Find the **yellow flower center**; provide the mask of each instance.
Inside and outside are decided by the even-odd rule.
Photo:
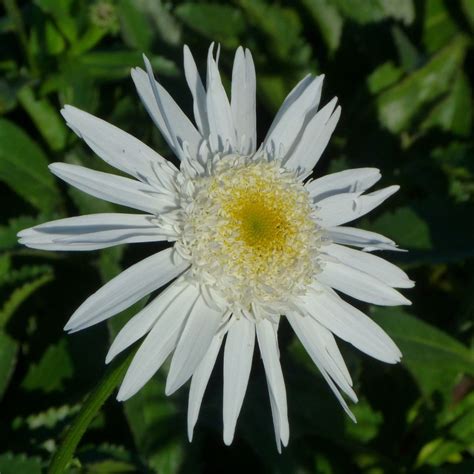
[[[312,218],[312,209],[307,191],[292,172],[285,170],[275,161],[245,159],[241,157],[230,156],[220,160],[210,176],[198,178],[195,182],[197,191],[188,223],[186,239],[193,262],[193,271],[200,274],[203,280],[220,290],[231,304],[246,308],[256,301],[265,304],[270,304],[287,301],[292,295],[300,294],[311,280],[318,267],[316,260],[320,239],[319,229]]]

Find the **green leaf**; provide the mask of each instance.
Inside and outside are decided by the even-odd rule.
[[[467,44],[465,37],[459,37],[435,55],[431,59],[426,65],[406,77],[403,81],[379,95],[376,101],[378,109],[379,118],[382,124],[393,133],[398,133],[409,128],[422,107],[435,99],[450,89],[453,78],[464,58]]]
[[[391,62],[386,62],[376,68],[367,78],[367,84],[370,92],[374,95],[378,93],[397,82],[403,74],[402,68],[397,67]]]
[[[10,85],[9,82],[2,78],[0,80],[0,115],[4,114],[15,108],[17,103],[16,96],[16,92],[15,88]]]
[[[301,0],[303,4],[307,9],[316,23],[327,46],[330,52],[335,52],[338,48],[340,44],[343,24],[343,20],[335,6],[327,0]]]
[[[225,47],[232,48],[237,47],[240,43],[239,37],[245,30],[246,25],[241,11],[230,5],[223,5],[208,3],[184,3],[176,8],[175,12],[176,16],[184,22],[187,26],[193,30],[214,41],[222,43]]]
[[[474,374],[474,361],[473,354],[464,346],[452,337],[440,330],[423,321],[418,319],[398,308],[373,308],[372,315],[374,319],[394,340],[400,348],[403,354],[402,363],[410,371],[420,388],[423,394],[428,395],[436,391],[449,396],[456,378],[461,374]]]
[[[34,0],[34,3],[40,7],[42,11],[50,15],[54,18],[56,24],[59,28],[64,36],[71,42],[75,42],[77,35],[77,28],[75,19],[71,11],[73,0]]]
[[[132,48],[143,52],[147,52],[151,50],[152,45],[155,35],[149,17],[145,15],[141,8],[141,3],[130,0],[120,0],[118,7],[118,11],[121,23],[121,33],[126,44]]]
[[[423,22],[423,41],[428,51],[432,53],[437,51],[445,45],[458,33],[458,29],[456,23],[451,17],[448,9],[444,0],[427,0],[425,4],[425,14]]]
[[[0,119],[0,180],[4,182],[27,201],[38,209],[45,212],[52,211],[57,205],[59,201],[59,193],[52,175],[47,168],[48,162],[40,147],[22,130],[13,123],[5,119]]]
[[[18,94],[18,99],[22,106],[30,116],[35,125],[51,149],[55,151],[63,150],[66,142],[68,131],[64,121],[56,108],[52,106],[48,99],[35,97],[33,90],[29,87],[24,87]]]
[[[402,67],[406,72],[410,72],[414,70],[419,65],[420,61],[420,54],[403,30],[396,26],[392,28],[392,33],[399,57],[399,61]]]
[[[18,343],[14,340],[7,334],[4,331],[0,330],[0,400],[1,400],[8,386],[16,364],[17,359]]]
[[[26,455],[20,454],[5,453],[0,455],[0,470],[1,474],[42,474],[42,466],[41,462],[39,458],[27,457]]]
[[[24,389],[29,390],[38,390],[45,393],[62,390],[64,386],[65,381],[71,378],[74,372],[73,368],[73,364],[69,353],[66,339],[62,338],[58,343],[50,345],[37,363],[32,363],[29,367],[26,375],[21,384]]]

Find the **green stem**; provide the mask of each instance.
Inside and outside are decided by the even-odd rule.
[[[61,444],[52,459],[49,467],[48,474],[63,474],[72,458],[79,443],[91,422],[110,395],[121,381],[136,351],[132,350],[127,356],[115,360],[107,369],[102,379],[93,391],[89,393],[74,421],[66,433]]]

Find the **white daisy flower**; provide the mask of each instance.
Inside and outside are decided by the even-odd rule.
[[[132,78],[148,113],[181,163],[178,168],[134,137],[104,121],[69,105],[61,111],[69,126],[106,162],[131,176],[127,178],[64,163],[54,163],[49,168],[58,177],[90,195],[137,210],[141,214],[97,214],[56,220],[22,231],[19,242],[36,249],[67,251],[95,250],[125,243],[168,241],[171,246],[128,268],[87,299],[74,313],[64,329],[73,332],[82,330],[117,314],[166,284],[170,285],[124,325],[108,352],[106,363],[144,336],[120,388],[117,400],[128,400],[147,383],[172,353],[166,387],[167,396],[191,379],[188,414],[188,434],[191,441],[205,389],[221,346],[224,342],[223,442],[230,445],[246,391],[256,338],[265,370],[278,449],[288,444],[289,430],[285,385],[279,359],[277,332],[280,318],[285,316],[348,415],[354,418],[339,390],[356,403],[352,380],[335,341],[334,334],[372,357],[388,363],[397,363],[402,355],[390,337],[367,316],[343,300],[339,293],[373,304],[392,306],[411,303],[394,288],[410,288],[414,284],[401,269],[368,252],[375,250],[397,250],[395,243],[382,235],[344,225],[371,211],[398,190],[398,185],[363,194],[381,178],[378,168],[352,169],[307,181],[323,152],[342,112],[335,98],[318,111],[324,76],[307,76],[296,85],[282,105],[261,145],[257,149],[256,126],[256,78],[251,52],[238,48],[232,71],[231,101],[225,93],[211,45],[207,60],[207,81],[204,87],[189,49],[184,47],[184,73],[193,98],[195,126],[153,76],[150,64],[145,57],[146,70],[132,69]]]

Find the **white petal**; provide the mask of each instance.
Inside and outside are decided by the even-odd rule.
[[[191,311],[174,353],[167,379],[165,392],[168,396],[181,387],[193,374],[203,357],[207,351],[223,317],[224,311],[219,311],[207,305],[203,297],[200,295],[197,300]]]
[[[310,115],[315,112],[319,104],[324,76],[322,75],[315,78],[307,76],[297,84],[287,97],[280,108],[271,126],[263,143],[264,148],[270,156],[275,156],[279,151],[282,145],[284,150],[284,156],[288,156],[293,147],[298,136],[302,132],[307,121]]]
[[[131,74],[136,87],[142,101],[150,116],[177,157],[183,159],[183,142],[187,142],[192,156],[197,156],[197,154],[202,137],[188,118],[168,93],[154,78],[150,63],[146,58],[144,58],[148,73],[139,68],[132,69]]]
[[[330,261],[326,261],[322,271],[316,276],[317,280],[327,285],[352,297],[369,303],[386,306],[407,305],[411,305],[410,301],[396,290],[374,277],[366,273],[341,263]]]
[[[150,215],[102,213],[55,220],[22,231],[18,234],[19,242],[29,247],[47,250],[56,250],[69,251],[101,249],[120,244],[127,243],[147,242],[176,239],[176,234],[168,230],[160,229],[157,225],[155,217]]]
[[[145,296],[151,293],[175,278],[188,267],[189,263],[181,258],[171,247],[145,259],[130,267],[111,280],[85,301],[75,312],[65,326],[65,330],[73,332],[83,329],[98,323],[126,309]]]
[[[394,241],[378,233],[352,227],[342,226],[335,227],[326,229],[327,234],[330,240],[340,244],[349,245],[363,248],[363,251],[385,250],[398,251],[405,251],[398,248]]]
[[[279,358],[279,354],[277,337],[275,325],[266,319],[263,319],[256,324],[258,342],[265,370],[270,399],[277,446],[280,453],[281,451],[280,440],[284,447],[288,444],[289,436],[289,427],[287,409],[287,403],[285,386]]]
[[[192,441],[194,428],[198,418],[203,396],[216,361],[223,339],[225,333],[219,332],[214,336],[206,353],[196,369],[192,377],[189,395],[187,419],[188,431],[188,437],[190,442]]]
[[[213,53],[214,43],[212,43],[208,51],[207,68],[207,96],[206,100],[211,139],[211,146],[213,146],[213,151],[222,151],[230,145],[231,149],[234,150],[236,146],[236,137],[231,108],[227,95],[221,81],[216,61],[213,57]]]
[[[112,125],[90,114],[71,106],[66,105],[61,112],[67,123],[79,137],[85,140],[92,150],[107,163],[141,180],[147,179],[171,190],[170,182],[174,181],[177,171],[175,167],[152,149],[131,135]],[[154,174],[154,167],[158,167],[160,172]]]
[[[146,334],[150,331],[155,323],[162,314],[167,311],[168,307],[173,303],[175,299],[178,299],[185,288],[185,284],[180,281],[176,281],[169,286],[150,303],[129,320],[116,336],[107,354],[106,359],[107,364],[120,353]]]
[[[206,93],[191,52],[188,46],[184,45],[183,51],[184,57],[184,70],[187,83],[193,98],[193,110],[196,123],[202,135],[206,137],[209,133],[209,127],[207,115],[206,100]]]
[[[141,389],[159,369],[176,345],[186,320],[198,296],[198,291],[194,286],[188,285],[180,295],[167,307],[141,345],[131,363],[128,369],[117,396],[117,400],[122,401],[126,400],[131,397]]]
[[[300,299],[304,309],[309,315],[339,337],[370,356],[387,363],[395,363],[400,360],[401,354],[398,348],[388,335],[373,321],[363,313],[321,285],[313,283],[314,290],[309,292]]]
[[[380,280],[390,286],[397,288],[413,288],[414,282],[408,278],[407,274],[395,265],[377,256],[360,251],[335,244],[331,244],[323,247],[323,251],[331,257],[335,258],[341,263],[366,273]]]
[[[380,171],[375,168],[359,168],[357,169],[351,169],[340,172],[327,175],[310,182],[305,186],[309,192],[313,202],[317,202],[327,197],[338,194],[347,193],[363,192],[375,184],[381,177]]]
[[[226,341],[224,357],[224,386],[223,409],[224,435],[224,444],[230,445],[233,439],[237,420],[240,412],[247,387],[251,368],[254,349],[255,337],[255,324],[241,314],[231,325],[229,329]]]
[[[335,97],[327,104],[313,117],[305,128],[300,138],[296,141],[294,149],[288,156],[285,166],[286,168],[308,172],[312,170],[320,158],[327,145],[340,117],[341,109],[340,107],[335,108],[337,101],[337,97]]]
[[[307,316],[305,317],[299,314],[290,312],[287,317],[293,329],[313,361],[328,382],[328,376],[332,378],[341,389],[355,402],[357,402],[357,396],[347,381],[345,374],[348,371],[343,360],[342,366],[334,361],[328,352],[326,340],[330,337],[330,333],[321,325],[318,322]],[[337,397],[344,408],[353,419],[353,416],[345,403],[342,403],[342,397]],[[330,385],[331,389],[336,393],[337,389]]]
[[[54,163],[49,166],[51,172],[71,185],[97,198],[128,207],[144,211],[153,214],[168,211],[176,207],[173,196],[158,194],[156,189],[144,183],[127,178],[93,170],[80,166],[63,163]]]
[[[360,195],[360,193],[347,193],[331,196],[321,200],[317,204],[318,208],[317,215],[318,220],[323,227],[332,227],[340,225],[358,218],[373,210],[399,189],[399,186],[393,185],[365,195]]]
[[[239,47],[236,52],[232,74],[231,109],[236,132],[237,146],[237,150],[241,153],[245,155],[255,152],[256,148],[256,77],[254,63],[250,51],[247,49],[244,54],[243,48]]]

